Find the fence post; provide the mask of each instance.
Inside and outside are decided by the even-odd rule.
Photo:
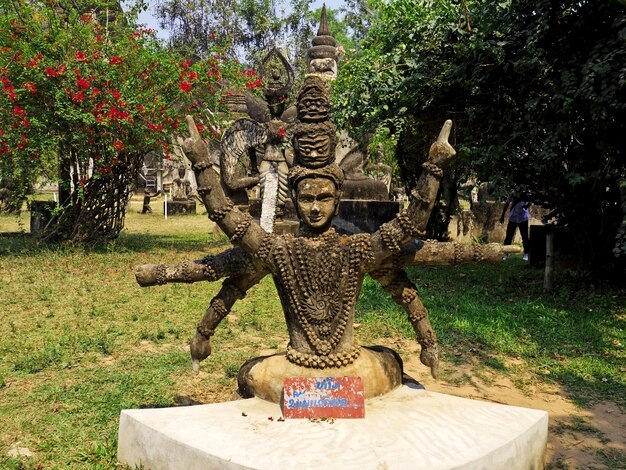
[[[544,283],[544,290],[547,292],[551,292],[553,287],[553,239],[554,233],[552,225],[548,225],[546,233],[546,251],[545,260]]]

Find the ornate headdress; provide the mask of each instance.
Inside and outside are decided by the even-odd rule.
[[[295,189],[300,181],[307,178],[323,178],[330,179],[335,185],[338,190],[341,190],[344,180],[344,172],[337,164],[333,163],[322,167],[313,169],[300,166],[293,166],[288,175],[290,186]]]
[[[308,75],[305,79],[298,94],[297,101],[298,119],[303,122],[318,122],[328,120],[330,115],[330,92],[328,86],[324,80],[317,76],[313,75]]]
[[[272,117],[278,117],[284,109],[285,102],[289,94],[294,81],[294,73],[292,68],[282,53],[274,46],[266,55],[261,62],[260,73],[266,82],[263,92],[269,107]]]

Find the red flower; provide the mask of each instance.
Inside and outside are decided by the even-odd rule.
[[[246,88],[253,89],[257,88],[262,86],[262,81],[259,79],[254,80],[256,81],[250,82],[245,84]]]
[[[121,95],[119,91],[116,89],[115,88],[111,94],[114,98],[115,100],[119,100],[121,99]]]
[[[23,120],[22,118],[22,123],[23,127],[29,127],[31,125],[30,121],[27,120],[29,119],[24,118]]]
[[[6,78],[4,77],[3,76],[2,81],[3,85],[6,87],[10,86],[11,81]]]
[[[180,64],[180,65],[183,69],[187,69],[190,67],[191,63],[191,61],[187,58],[185,58]]]
[[[78,87],[80,88],[87,89],[90,87],[90,84],[88,80],[82,77],[78,77],[76,82]]]
[[[85,97],[84,93],[82,92],[78,92],[80,93],[73,93],[71,96],[73,102],[78,103],[84,101]]]
[[[55,77],[59,76],[59,74],[56,69],[52,68],[53,67],[48,67],[44,72],[45,75],[49,77]]]
[[[124,149],[124,147],[123,143],[119,141],[115,141],[113,145],[116,150],[120,151]]]
[[[32,59],[27,64],[27,66],[31,67],[36,66],[38,65],[38,61],[42,58],[43,58],[43,54],[40,53]]]
[[[82,52],[79,51],[75,53],[75,57],[77,61],[82,62],[86,61],[86,55]]]
[[[26,114],[26,112],[24,109],[17,105],[15,105],[13,109],[12,114],[17,116]]]
[[[122,63],[123,61],[121,57],[113,56],[110,59],[110,64],[113,65],[117,65]]]
[[[281,127],[278,132],[278,134],[280,137],[284,137],[286,133],[285,129]]]
[[[184,91],[185,92],[190,92],[192,89],[192,87],[190,83],[186,81],[184,81],[180,83],[180,89]]]
[[[30,92],[30,93],[35,94],[37,91],[36,87],[34,83],[35,82],[25,82],[22,87]]]

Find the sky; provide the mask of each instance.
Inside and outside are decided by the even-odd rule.
[[[168,39],[168,32],[159,28],[158,20],[154,17],[153,8],[156,2],[150,1],[145,2],[149,5],[148,9],[140,14],[139,18],[139,22],[146,25],[148,27],[157,31],[157,36],[164,39]],[[314,0],[311,5],[311,9],[314,10],[321,7],[324,2],[329,7],[335,9],[343,6],[344,2],[343,0]]]

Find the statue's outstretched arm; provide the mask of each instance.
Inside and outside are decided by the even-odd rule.
[[[227,277],[218,293],[212,300],[205,314],[198,327],[190,346],[194,372],[198,373],[200,362],[208,357],[211,352],[210,338],[221,321],[230,311],[236,300],[243,297],[248,289],[258,282],[269,272],[238,246],[216,255],[209,255],[201,260],[193,261],[187,261],[179,265],[174,266],[147,264],[139,266],[136,271],[137,282],[143,287],[174,282],[184,282],[189,283],[201,281],[215,281],[221,278]]]
[[[200,260],[192,261],[186,261],[179,265],[170,266],[163,264],[145,264],[137,267],[135,274],[138,284],[142,287],[172,283],[192,283],[202,281],[214,282],[222,278],[239,276],[248,272],[260,270],[265,272],[259,263],[258,263],[242,249],[237,246],[216,255],[209,255]]]
[[[219,292],[212,300],[197,328],[196,333],[190,345],[190,349],[194,372],[198,373],[200,362],[207,358],[211,353],[210,339],[219,323],[227,316],[235,302],[239,299],[243,298],[248,290],[259,282],[267,273],[266,271],[253,271],[233,278],[229,278],[224,281]]]
[[[475,243],[441,242],[430,240],[415,240],[402,248],[401,252],[393,257],[394,263],[399,266],[403,267],[415,265],[428,266],[440,266],[462,264],[472,264],[483,263],[496,264],[502,261],[504,255],[521,251],[519,247],[510,245],[505,246],[498,243],[479,244]]]
[[[258,257],[259,249],[263,253],[268,247],[270,234],[266,232],[254,221],[250,215],[237,209],[232,202],[224,193],[220,183],[219,176],[211,165],[207,147],[201,138],[193,118],[189,114],[186,118],[190,135],[183,143],[183,149],[188,159],[192,162],[198,186],[198,192],[207,210],[209,218],[217,223],[230,239],[232,243],[242,247],[245,251],[253,257]]]
[[[421,347],[420,359],[423,364],[430,368],[432,377],[436,379],[438,375],[439,363],[439,348],[436,335],[430,323],[427,310],[418,295],[416,287],[410,280],[404,270],[399,268],[392,262],[388,262],[380,268],[370,273],[371,277],[379,282],[383,288],[391,294],[395,302],[402,306],[405,310],[416,334],[416,338]]]
[[[440,167],[457,153],[448,141],[452,124],[452,120],[447,120],[444,124],[438,138],[430,147],[428,160],[422,165],[423,170],[414,189],[411,194],[411,199],[408,208],[400,212],[395,219],[383,225],[372,237],[373,263],[374,268],[382,263],[384,259],[393,254],[399,253],[404,245],[409,244],[413,239],[422,237],[434,205],[443,171]]]

